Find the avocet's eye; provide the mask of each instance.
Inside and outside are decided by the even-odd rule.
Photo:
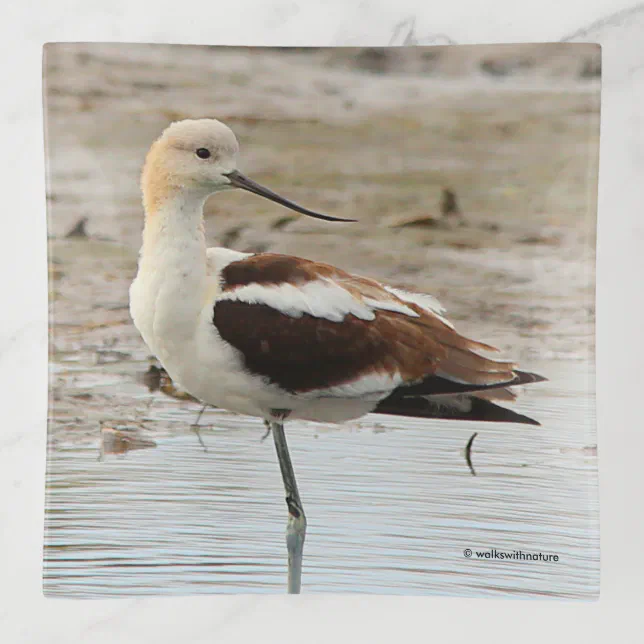
[[[200,148],[196,150],[196,154],[199,158],[203,159],[207,159],[211,156],[211,152],[208,149],[204,148]]]

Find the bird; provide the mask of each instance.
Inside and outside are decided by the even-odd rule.
[[[391,286],[322,262],[269,252],[249,253],[206,245],[203,208],[210,195],[232,189],[250,192],[309,217],[347,226],[352,221],[307,209],[253,181],[238,169],[239,144],[231,128],[215,118],[181,120],[171,123],[149,147],[140,177],[145,218],[137,274],[130,288],[130,315],[144,342],[176,384],[204,404],[263,419],[273,436],[286,495],[288,514],[286,537],[289,556],[288,592],[300,593],[302,552],[306,530],[306,519],[287,445],[283,424],[289,419],[339,423],[373,413],[457,421],[507,422],[539,425],[537,421],[493,401],[514,399],[513,387],[546,380],[542,375],[520,370],[514,362],[489,356],[498,350],[488,344],[463,336],[448,319],[442,305],[431,295]]]

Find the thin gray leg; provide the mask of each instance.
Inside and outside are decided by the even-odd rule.
[[[301,585],[302,563],[303,549],[306,530],[306,519],[300,498],[284,432],[284,427],[282,423],[270,422],[271,432],[273,436],[284,485],[288,510],[288,519],[286,535],[286,539],[288,554],[288,594],[299,594]]]

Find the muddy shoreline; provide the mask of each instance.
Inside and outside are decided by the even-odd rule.
[[[232,126],[241,143],[241,166],[248,175],[312,208],[360,221],[355,224],[328,224],[291,216],[290,212],[250,195],[228,193],[209,200],[206,216],[207,240],[241,250],[284,252],[333,263],[351,271],[436,295],[460,331],[498,346],[529,369],[532,361],[592,361],[594,325],[594,254],[600,82],[591,71],[597,48],[485,48],[426,48],[425,52],[396,51],[391,57],[371,50],[273,50],[261,55],[252,50],[71,44],[50,46],[46,52],[46,124],[48,159],[48,212],[50,266],[52,441],[96,439],[99,421],[108,415],[114,424],[141,423],[149,395],[140,379],[151,360],[129,317],[127,292],[135,273],[142,221],[138,176],[148,145],[172,119],[215,115]],[[445,191],[452,192],[457,212],[445,208]],[[66,236],[85,217],[80,235]],[[191,403],[154,402],[161,416],[166,405]]]

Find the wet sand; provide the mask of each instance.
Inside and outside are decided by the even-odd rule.
[[[451,49],[395,50],[389,62],[368,50],[272,51],[161,46],[53,45],[46,51],[48,190],[51,272],[52,364],[101,365],[90,377],[103,379],[110,369],[132,378],[148,353],[129,319],[127,290],[135,272],[142,222],[138,176],[148,145],[173,118],[217,116],[232,126],[241,142],[241,167],[252,177],[312,208],[360,220],[355,224],[330,224],[301,218],[280,207],[245,193],[216,195],[207,206],[208,241],[243,250],[267,250],[301,255],[437,295],[460,330],[496,345],[525,364],[535,359],[588,360],[593,345],[595,213],[599,106],[599,81],[582,73],[596,53],[596,47],[502,47]],[[60,367],[53,379],[53,398],[79,414],[88,413],[88,400],[74,398],[74,380]],[[445,189],[453,191],[460,215],[440,213]],[[85,216],[87,237],[63,238]],[[482,71],[491,60],[512,70],[506,76]],[[62,424],[55,420],[50,429],[52,439]]]

